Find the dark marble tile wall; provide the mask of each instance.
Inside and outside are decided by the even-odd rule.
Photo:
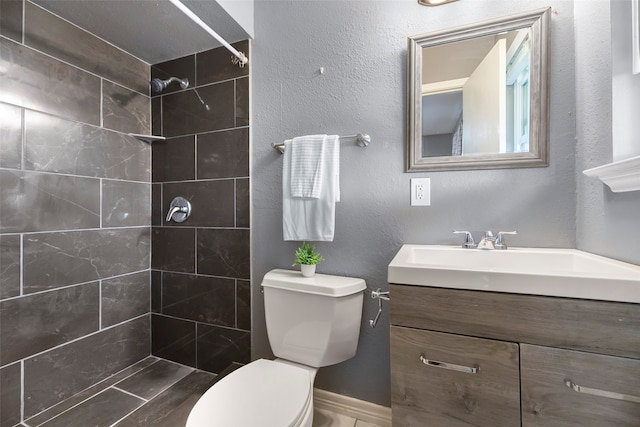
[[[198,209],[194,209],[186,222],[171,224],[175,226],[196,227],[235,227],[235,183],[233,179],[228,180],[214,180],[166,183],[162,185],[163,208],[163,212],[168,210],[170,201],[176,197],[181,196],[192,202],[198,203]]]
[[[151,147],[126,133],[150,133],[151,121],[149,92],[150,66],[25,0],[0,0],[0,136],[0,389],[0,427],[12,427],[148,356],[151,350],[150,287],[151,239]],[[124,393],[122,404],[123,416],[132,411],[130,396]],[[68,425],[62,417],[56,422]]]
[[[198,156],[197,161],[198,179],[219,178],[223,178],[231,176],[248,176],[249,172],[249,128],[241,128],[237,129],[203,134],[198,137]]]
[[[236,81],[232,80],[185,90],[162,96],[163,134],[170,137],[192,133],[201,133],[209,131],[233,128],[235,124],[234,94]]]
[[[152,315],[152,351],[153,355],[180,363],[189,366],[196,366],[196,322],[159,315]]]
[[[99,329],[99,285],[96,281],[90,284],[74,286],[36,294],[28,296],[0,301],[0,365],[5,365],[57,346],[64,343],[94,332]],[[64,312],[60,311],[63,306]]]
[[[75,120],[100,126],[100,98],[101,79],[49,56],[43,54],[24,45],[4,38],[0,38],[0,67],[4,70],[3,77],[0,81],[0,101],[36,110],[48,112],[55,112],[61,116]]]
[[[73,231],[50,233],[25,234],[23,238],[23,293],[27,294],[64,286],[107,278],[148,269],[150,252],[148,227],[125,228]]]
[[[164,272],[162,278],[162,302],[161,309],[162,313],[174,317],[212,324],[235,327],[235,303],[236,285],[235,280],[208,276]]]
[[[0,368],[0,425],[5,426],[13,426],[19,423],[21,419],[21,363],[14,363]]]
[[[20,232],[77,229],[95,228],[100,226],[100,181],[94,179],[74,176],[45,174],[15,170],[0,170],[0,194],[2,194],[2,203],[0,207],[0,232]],[[45,209],[31,210],[37,206]]]
[[[150,134],[150,114],[149,99],[147,96],[114,83],[103,80],[102,88],[103,92],[102,102],[103,110],[102,116],[104,128],[105,127],[127,133]]]
[[[121,323],[149,312],[150,302],[151,297],[149,288],[150,280],[150,273],[148,270],[128,275],[103,280],[101,283],[101,326],[106,327]]]
[[[148,182],[151,174],[149,159],[151,155],[151,147],[125,134],[98,127],[71,121],[29,110],[25,110],[24,169],[39,171],[54,172],[100,178],[108,178]]]
[[[171,84],[165,92],[152,98],[152,128],[169,139],[153,146],[152,187],[152,351],[154,355],[219,374],[231,363],[247,363],[250,358],[251,303],[250,298],[249,122],[249,67],[241,68],[231,63],[228,50],[219,48],[151,66],[152,77],[165,79],[171,76],[190,79],[191,86],[183,91],[178,84]],[[188,199],[192,205],[193,214],[183,223],[167,222],[165,216],[171,201],[176,195]],[[246,41],[235,44],[235,48],[248,54],[250,44]]]
[[[0,104],[0,167],[13,168],[21,168],[22,150],[22,111],[20,108],[5,104]]]
[[[0,3],[0,36],[4,36],[19,42],[22,42],[22,32],[23,0],[2,0]]]
[[[202,229],[198,230],[197,243],[197,269],[199,273],[230,277],[234,277],[242,279],[250,279],[250,259],[245,255],[249,245],[250,237],[249,229]]]
[[[195,238],[196,230],[192,228],[183,227],[152,227],[152,261],[151,266],[153,269],[180,272],[195,273]]]
[[[150,225],[151,217],[151,189],[149,183],[145,183],[111,180],[102,180],[102,227],[124,227],[131,226]]]
[[[250,362],[250,333],[246,331],[212,326],[198,322],[197,327],[197,334],[198,346],[197,350],[198,368],[204,370],[212,372],[221,372],[234,362],[245,364]]]
[[[56,17],[33,3],[25,2],[24,19],[26,28],[24,44],[47,53],[55,57],[129,88],[143,94],[148,94],[149,86],[149,69],[148,65],[129,54],[96,37],[87,37],[87,32],[70,24],[66,21]],[[92,51],[92,56],[86,53]]]
[[[0,234],[0,300],[21,295],[20,294],[21,254],[21,235]]]

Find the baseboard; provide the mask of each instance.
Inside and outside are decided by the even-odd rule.
[[[314,391],[314,407],[345,415],[383,427],[391,427],[391,408],[360,400],[350,397],[315,388]]]

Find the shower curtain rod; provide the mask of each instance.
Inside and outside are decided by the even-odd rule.
[[[238,64],[241,68],[248,62],[248,58],[241,52],[238,51],[234,48],[217,33],[212,29],[194,13],[186,6],[179,0],[168,0],[173,4],[192,20],[224,46],[228,50],[236,57],[238,58]]]

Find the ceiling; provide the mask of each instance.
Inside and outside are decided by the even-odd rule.
[[[31,0],[37,4],[150,64],[158,63],[221,46],[221,44],[191,20],[167,0]],[[228,42],[232,43],[250,38],[247,33],[223,8],[216,0],[183,0],[182,2]]]

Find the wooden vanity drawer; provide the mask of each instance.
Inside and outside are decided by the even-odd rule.
[[[391,330],[391,377],[393,426],[437,427],[480,426],[494,427],[520,426],[519,352],[518,344],[393,326]],[[465,372],[467,368],[477,369],[475,373]]]
[[[546,347],[521,344],[520,349],[522,400],[522,427],[529,427],[583,427],[640,427],[640,360],[580,352]]]
[[[486,338],[571,349],[640,359],[640,340],[637,335],[640,328],[640,304],[610,302],[479,291],[391,284],[390,288],[391,294],[391,324]]]

